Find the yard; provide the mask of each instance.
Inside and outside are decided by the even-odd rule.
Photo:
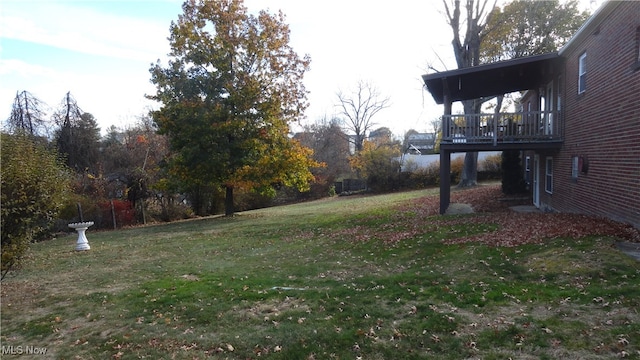
[[[640,263],[613,247],[618,240],[640,242],[640,234],[631,227],[597,218],[563,214],[513,213],[499,200],[499,186],[491,185],[452,193],[452,202],[470,203],[477,214],[439,216],[437,189],[373,196],[340,197],[242,213],[232,218],[208,218],[108,232],[87,232],[91,251],[74,252],[75,234],[34,245],[25,266],[2,282],[1,328],[2,358],[12,358],[9,354],[39,353],[38,358],[83,359],[258,359],[475,359],[607,359],[621,357],[640,360]]]

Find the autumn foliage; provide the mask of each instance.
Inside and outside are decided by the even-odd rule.
[[[256,15],[249,12],[241,0],[220,1],[193,0],[184,2],[183,11],[176,22],[171,23],[169,40],[171,48],[169,64],[165,68],[160,62],[150,69],[157,92],[151,98],[162,103],[162,107],[152,113],[161,133],[168,136],[173,155],[168,162],[169,173],[182,192],[188,193],[197,213],[203,215],[208,213],[220,188],[225,190],[225,214],[234,214],[234,190],[252,189],[262,193],[273,193],[275,186],[292,186],[302,190],[308,189],[312,176],[309,168],[320,165],[311,159],[311,152],[288,138],[290,122],[299,120],[307,106],[306,93],[302,79],[310,64],[308,56],[301,57],[289,46],[289,30],[282,13],[272,14],[262,10]]]
[[[455,225],[472,226],[483,224],[492,224],[497,227],[496,231],[491,231],[466,237],[460,237],[444,242],[453,243],[480,242],[491,246],[516,246],[525,244],[538,243],[549,239],[564,238],[579,238],[592,235],[611,236],[635,242],[640,242],[640,231],[630,225],[599,217],[577,214],[532,212],[534,213],[521,213],[513,211],[509,207],[515,203],[505,201],[499,186],[481,186],[463,191],[456,191],[451,194],[451,203],[468,203],[478,214],[470,217],[444,217],[430,220],[426,223],[422,221],[425,217],[436,215],[439,209],[439,197],[427,197],[414,201],[409,205],[402,206],[398,215],[398,221],[403,222],[398,227],[406,226],[407,231],[411,232],[428,233],[438,227]],[[406,216],[407,212],[417,213],[416,217]],[[410,219],[419,220],[415,222]]]
[[[436,216],[439,212],[439,198],[435,196],[427,196],[399,206],[393,216],[394,220],[381,229],[356,224],[349,229],[341,230],[329,236],[337,238],[349,238],[356,242],[367,241],[377,241],[390,245],[421,236],[429,236],[442,230],[459,232],[456,237],[442,240],[448,244],[480,243],[492,246],[512,247],[527,244],[541,243],[552,239],[567,238],[579,238],[596,235],[613,237],[632,242],[640,242],[640,231],[630,225],[599,217],[578,214],[533,212],[529,213],[521,213],[511,210],[510,206],[518,203],[505,201],[499,185],[490,185],[455,191],[451,195],[451,202],[469,204],[477,214],[473,216]],[[475,229],[486,228],[478,233]],[[472,230],[468,236],[463,233]]]
[[[2,270],[3,276],[14,266],[19,265],[21,260],[29,248],[29,243],[46,233],[60,211],[69,192],[69,177],[66,169],[57,155],[41,145],[35,137],[21,133],[12,135],[2,134],[1,149],[1,177],[2,181],[1,190],[1,206]]]

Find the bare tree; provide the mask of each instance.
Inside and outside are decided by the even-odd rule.
[[[442,130],[442,122],[439,118],[435,118],[430,121],[431,128],[432,128],[434,133],[437,134]]]
[[[18,131],[24,131],[34,136],[37,135],[46,135],[47,131],[47,121],[45,120],[46,112],[46,104],[27,91],[24,91],[16,93],[10,116],[6,121],[7,130],[11,133]]]
[[[341,91],[337,93],[339,103],[340,113],[347,119],[344,119],[347,130],[353,132],[355,136],[354,141],[356,152],[361,152],[366,134],[376,124],[372,122],[373,116],[390,105],[390,98],[381,96],[379,92],[371,83],[360,80],[357,84],[356,88],[352,93],[346,94]]]
[[[316,121],[315,124],[305,126],[303,133],[296,134],[295,138],[299,140],[302,145],[313,150],[313,157],[317,162],[326,164],[325,167],[315,169],[314,173],[321,181],[325,181],[331,183],[341,176],[348,175],[351,171],[348,158],[349,156],[349,146],[348,137],[342,130],[338,119],[329,119],[325,117]]]
[[[480,65],[481,58],[480,46],[486,33],[484,32],[486,25],[489,21],[498,0],[493,0],[493,5],[489,6],[490,0],[466,0],[464,7],[464,17],[461,16],[462,12],[461,0],[455,0],[451,1],[443,0],[447,20],[453,32],[452,44],[458,68],[461,69]],[[464,164],[459,187],[477,186],[477,152],[468,152],[465,156]],[[465,114],[479,113],[482,105],[483,99],[462,101]],[[472,121],[478,121],[476,117],[468,116],[466,125],[470,127],[478,126]]]

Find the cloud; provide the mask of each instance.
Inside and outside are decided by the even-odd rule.
[[[144,98],[144,93],[153,93],[154,88],[149,81],[148,65],[157,59],[166,60],[170,22],[179,16],[181,0],[154,1],[66,0],[2,0],[0,15],[1,38],[23,41],[20,48],[6,44],[0,71],[3,86],[29,90],[55,106],[69,89],[84,110],[94,114],[104,129],[110,123],[126,122],[130,117],[141,113],[148,103]],[[325,115],[332,116],[336,111],[336,91],[354,86],[358,80],[370,80],[385,97],[390,95],[393,105],[376,117],[376,121],[399,132],[410,127],[423,129],[427,120],[442,112],[423,91],[420,76],[426,72],[427,64],[436,63],[436,51],[445,61],[451,52],[449,34],[442,15],[438,10],[442,3],[429,1],[407,2],[387,2],[356,0],[301,1],[297,0],[244,0],[251,13],[268,7],[272,13],[282,8],[291,31],[291,45],[298,53],[312,56],[311,69],[304,78],[311,105],[307,111],[307,122],[313,122]],[[0,100],[9,107],[17,89],[0,89]]]
[[[17,75],[23,77],[50,77],[55,73],[50,69],[42,66],[31,64],[21,60],[15,59],[0,59],[0,75]]]
[[[154,21],[97,11],[92,9],[72,5],[75,3],[63,3],[38,1],[38,3],[9,1],[3,4],[3,10],[0,16],[0,23],[3,29],[1,37],[35,43],[82,53],[149,62],[168,52],[167,38],[169,22]]]

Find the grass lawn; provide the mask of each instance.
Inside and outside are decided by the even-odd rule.
[[[422,210],[421,204],[437,200],[437,189],[374,196],[340,197],[242,213],[232,218],[208,218],[108,232],[87,232],[91,251],[74,252],[76,234],[32,245],[29,259],[20,271],[9,275],[2,283],[1,325],[2,359],[14,358],[9,353],[47,352],[35,358],[78,359],[264,359],[581,359],[640,358],[640,263],[613,248],[616,238],[596,232],[576,238],[565,236],[501,247],[487,244],[486,239],[505,237],[505,218],[521,222],[534,214],[493,216],[491,212],[441,217]]]

